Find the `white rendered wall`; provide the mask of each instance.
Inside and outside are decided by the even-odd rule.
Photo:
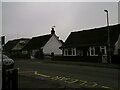
[[[114,55],[118,55],[118,49],[120,49],[120,34],[117,42],[116,41],[115,48]]]
[[[50,53],[54,52],[54,54],[62,54],[62,50],[58,48],[62,45],[61,43],[53,33],[53,35],[50,39],[45,45],[43,48],[43,52],[47,54],[52,54]]]

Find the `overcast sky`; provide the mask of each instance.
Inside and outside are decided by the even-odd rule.
[[[109,15],[110,25],[118,24],[118,2],[3,2],[2,5],[2,34],[6,36],[6,41],[18,38],[30,38],[36,36],[44,35],[46,34],[50,34],[50,30],[53,25],[57,26],[56,27],[55,29],[57,36],[58,36],[64,41],[65,41],[69,34],[74,31],[87,30],[87,29],[101,27],[106,26],[106,14],[103,9],[107,9],[109,11]]]

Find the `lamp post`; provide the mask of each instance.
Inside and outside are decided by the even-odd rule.
[[[107,34],[108,38],[107,36],[108,42],[107,41],[108,45],[108,49],[107,47],[108,54],[108,58],[107,58],[109,63],[111,63],[111,59],[110,48],[110,36],[109,25],[109,21],[108,10],[104,10],[107,16]]]
[[[5,36],[1,36],[0,39],[1,37],[1,55],[2,59],[1,57],[2,69],[2,90],[3,90],[5,84],[3,78],[4,80],[4,74],[3,61],[3,47],[5,43]]]

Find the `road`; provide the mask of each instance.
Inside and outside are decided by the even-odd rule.
[[[97,67],[87,66],[69,65],[64,64],[46,63],[42,62],[38,60],[19,60],[17,61],[16,59],[15,63],[15,67],[18,68],[19,68],[19,75],[23,77],[20,79],[18,80],[21,80],[20,84],[22,81],[21,79],[24,79],[26,77],[28,78],[29,76],[29,82],[25,82],[29,85],[31,85],[32,80],[30,82],[30,78],[33,79],[36,79],[36,82],[40,81],[38,80],[44,80],[45,82],[49,81],[49,83],[53,83],[54,85],[56,82],[56,86],[54,87],[66,87],[81,88],[81,87],[88,88],[101,88],[116,89],[120,88],[118,84],[119,84],[119,79],[118,75],[119,73],[119,69],[105,68]],[[49,84],[48,87],[51,87],[52,84]],[[40,87],[38,83],[37,84],[39,89],[39,87]],[[21,87],[23,86],[19,86]],[[36,85],[35,87],[37,87]],[[45,86],[44,88],[46,88]]]

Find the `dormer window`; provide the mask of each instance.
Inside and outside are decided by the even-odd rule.
[[[21,44],[25,44],[25,41],[20,41],[19,43]]]

